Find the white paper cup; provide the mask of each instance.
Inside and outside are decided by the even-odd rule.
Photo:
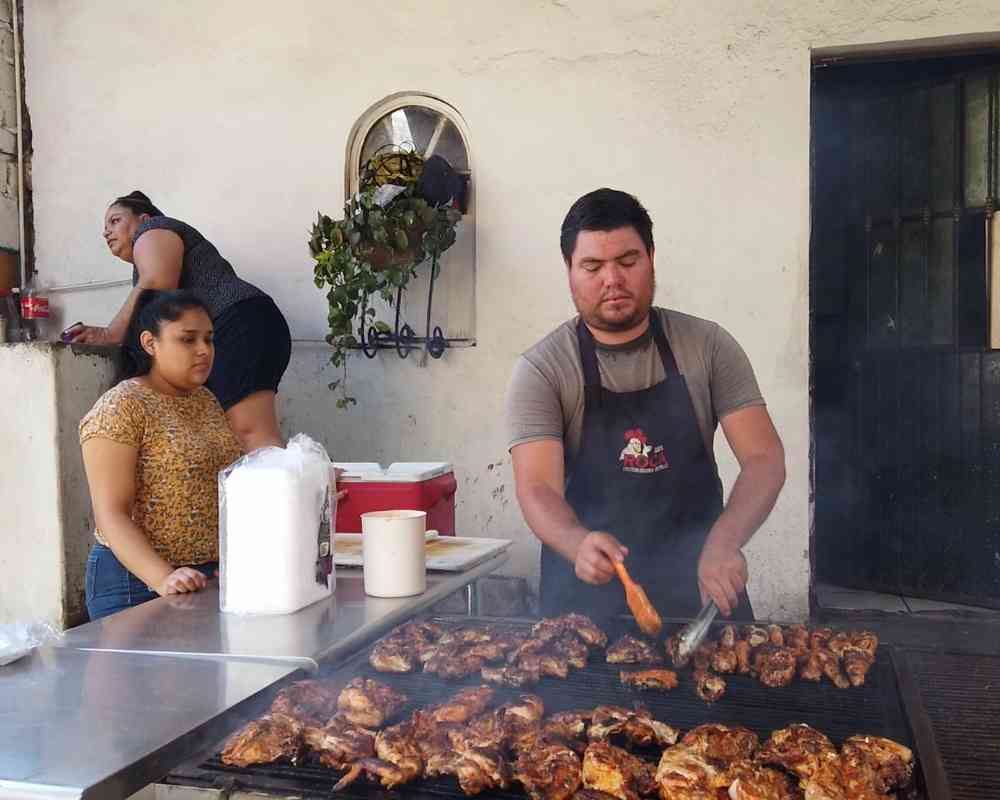
[[[361,513],[363,573],[365,594],[377,597],[404,597],[424,593],[426,586],[426,565],[425,546],[426,512],[414,510],[390,510]]]

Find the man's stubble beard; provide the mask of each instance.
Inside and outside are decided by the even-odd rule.
[[[574,297],[574,304],[579,312],[583,317],[586,324],[593,328],[610,333],[616,333],[629,330],[640,325],[649,315],[655,295],[655,274],[654,274],[648,300],[643,307],[637,305],[636,312],[623,321],[609,321],[599,315],[600,303],[597,307],[598,311],[585,315]]]

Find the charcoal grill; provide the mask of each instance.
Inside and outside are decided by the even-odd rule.
[[[1000,657],[907,650],[898,656],[911,672],[920,689],[928,720],[933,727],[941,761],[946,772],[954,800],[984,800],[988,798],[1000,798]]]
[[[496,686],[499,703],[526,692],[536,693],[545,701],[546,713],[592,708],[601,704],[629,706],[638,701],[651,710],[654,716],[684,731],[704,723],[742,724],[766,738],[771,731],[795,722],[804,722],[826,733],[837,744],[854,733],[886,736],[914,748],[919,763],[913,789],[907,800],[950,800],[929,724],[913,730],[909,719],[926,720],[907,662],[901,662],[883,645],[863,687],[842,690],[825,681],[818,684],[798,681],[781,689],[768,689],[749,676],[727,675],[727,694],[715,704],[706,704],[695,695],[689,671],[682,671],[678,688],[666,693],[627,689],[620,685],[619,672],[624,666],[607,664],[599,650],[592,653],[586,670],[571,670],[568,680],[548,679],[522,690]],[[224,787],[286,797],[331,798],[331,788],[341,773],[310,762],[296,766],[275,764],[238,768],[225,765],[218,758],[220,742],[208,757],[175,770],[164,782],[186,785]],[[375,678],[406,692],[410,700],[401,717],[422,706],[439,703],[462,687],[482,684],[476,675],[460,681],[447,681],[425,673],[389,674],[376,672],[367,662],[369,647],[339,664],[321,669],[320,676],[343,685],[356,676]],[[389,792],[363,778],[335,796],[355,800],[395,797],[417,800],[436,798],[465,799],[453,777],[420,780]],[[438,617],[434,620],[442,625],[499,624],[514,628],[530,627],[530,621]],[[523,800],[527,796],[517,787],[507,791],[484,792],[480,797]],[[608,632],[611,641],[623,632],[640,633],[625,622],[620,630]],[[660,751],[637,752],[655,763]]]

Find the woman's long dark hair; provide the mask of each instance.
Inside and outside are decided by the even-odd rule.
[[[155,206],[146,194],[138,190],[134,190],[128,194],[114,199],[110,205],[120,205],[128,209],[137,215],[146,214],[153,216],[165,216],[161,210]]]
[[[139,295],[123,343],[123,364],[116,382],[148,374],[152,367],[152,357],[141,347],[140,336],[145,331],[149,331],[155,336],[159,336],[163,323],[177,321],[184,312],[193,309],[200,309],[210,316],[209,308],[195,293],[185,290],[163,291],[146,289]]]

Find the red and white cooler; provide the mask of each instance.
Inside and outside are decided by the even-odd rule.
[[[426,526],[428,530],[437,530],[440,535],[455,536],[455,497],[457,485],[451,464],[446,462],[397,462],[386,468],[375,462],[334,463],[344,471],[339,482],[348,493],[346,498],[337,504],[336,533],[361,533],[361,513],[402,509],[426,511],[427,515]]]

